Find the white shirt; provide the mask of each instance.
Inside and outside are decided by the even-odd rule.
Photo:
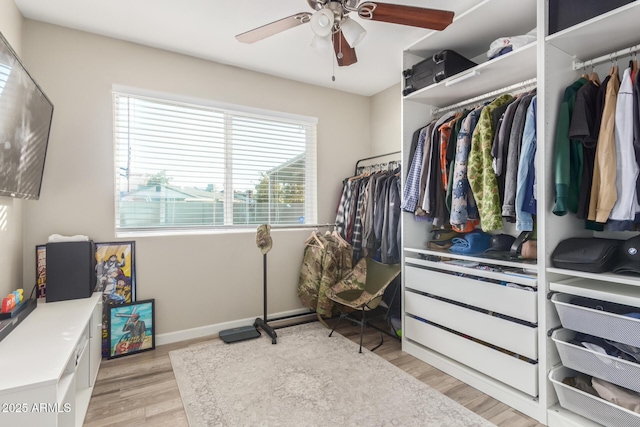
[[[640,211],[640,207],[637,202],[635,186],[639,171],[635,156],[633,144],[633,84],[631,78],[631,69],[627,68],[624,73],[616,103],[614,136],[615,134],[616,162],[616,183],[617,199],[611,212],[609,218],[613,220],[634,220],[636,212]]]

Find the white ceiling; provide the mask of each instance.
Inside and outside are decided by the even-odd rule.
[[[379,22],[367,21],[355,17],[367,31],[367,35],[356,49],[358,62],[348,67],[338,67],[334,55],[320,55],[309,46],[313,35],[310,25],[301,25],[253,44],[244,44],[236,41],[235,35],[299,12],[313,12],[306,0],[43,0],[14,0],[25,18],[41,21],[176,52],[285,78],[362,95],[371,96],[401,81],[402,50],[430,32],[429,30]],[[451,10],[458,14],[475,4],[478,0],[384,0],[390,3]]]

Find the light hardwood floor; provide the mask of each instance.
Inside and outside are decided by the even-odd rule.
[[[212,339],[212,337],[159,346],[154,350],[135,355],[102,362],[84,425],[89,427],[108,426],[165,426],[180,427],[188,424],[168,354],[170,351]],[[402,351],[400,342],[385,335],[383,344],[375,353],[437,390],[500,427],[537,427],[543,425],[521,413]],[[336,331],[357,343],[360,329],[345,322]],[[368,348],[372,348],[380,341],[380,333],[372,328],[367,328],[363,344]],[[264,334],[259,338],[268,342],[269,338]],[[329,320],[328,324],[332,327],[335,320]]]

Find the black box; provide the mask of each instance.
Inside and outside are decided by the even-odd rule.
[[[444,50],[423,61],[416,64],[412,67],[403,71],[404,81],[404,86],[403,95],[407,95],[422,88],[441,81],[451,76],[478,65],[454,51],[450,50]]]
[[[96,273],[95,246],[93,241],[76,241],[72,242],[63,242],[47,243],[46,248],[47,277],[46,282],[46,298],[47,302],[59,301],[82,298],[86,298],[92,295],[96,285]]]
[[[634,0],[549,0],[549,34],[555,33],[610,11],[617,8],[633,2]]]

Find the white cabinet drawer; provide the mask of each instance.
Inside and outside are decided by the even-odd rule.
[[[502,382],[531,396],[538,396],[538,365],[526,362],[488,347],[408,316],[405,319],[405,327],[403,334],[406,338],[444,355],[486,375]]]
[[[405,312],[489,343],[535,360],[538,358],[537,333],[538,329],[527,326],[442,301],[409,291],[405,295]]]
[[[497,284],[414,267],[405,266],[405,287],[477,307],[534,323],[537,323],[537,292],[528,291],[504,286]]]

